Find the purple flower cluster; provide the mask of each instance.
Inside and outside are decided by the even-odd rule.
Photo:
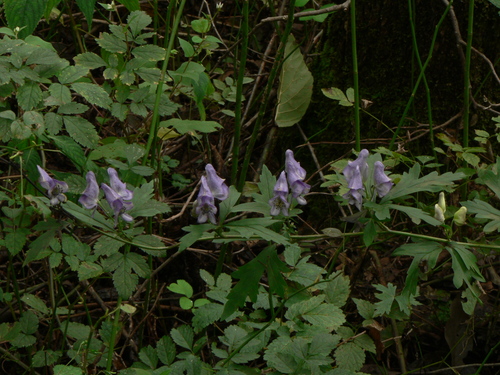
[[[222,201],[226,199],[229,195],[229,189],[222,178],[218,176],[214,168],[211,164],[207,164],[205,170],[207,175],[201,177],[201,185],[198,196],[193,205],[192,215],[197,218],[198,223],[204,223],[208,220],[213,224],[217,223],[216,217],[217,209],[215,205],[215,199]]]
[[[119,217],[128,222],[132,222],[133,218],[127,213],[133,206],[132,202],[133,194],[119,178],[116,170],[112,168],[108,168],[108,174],[110,178],[110,186],[103,183],[101,187],[105,193],[106,199],[114,212],[116,226]],[[40,175],[39,183],[47,190],[51,205],[55,205],[66,201],[66,197],[63,193],[67,192],[68,186],[65,182],[54,179],[49,176],[46,171],[37,165]],[[99,189],[94,172],[89,171],[86,176],[87,186],[80,198],[79,201],[85,208],[91,210],[97,207],[99,199]]]
[[[282,214],[288,217],[288,210],[290,206],[290,203],[288,199],[289,187],[292,193],[292,198],[296,198],[298,204],[305,205],[307,202],[303,196],[310,191],[310,185],[304,182],[306,175],[305,169],[300,166],[300,163],[295,160],[293,152],[294,151],[288,150],[286,152],[285,171],[282,171],[274,187],[273,191],[274,195],[269,201],[271,209],[270,213],[273,217]]]
[[[349,201],[349,204],[354,205],[361,211],[365,189],[364,182],[368,178],[369,172],[369,168],[367,161],[369,154],[368,150],[364,149],[360,151],[357,159],[349,162],[347,166],[344,168],[343,173],[346,179],[349,190],[343,197]],[[384,166],[382,162],[376,161],[373,167],[373,184],[376,192],[379,197],[385,196],[391,189],[394,184],[390,178],[384,173]]]

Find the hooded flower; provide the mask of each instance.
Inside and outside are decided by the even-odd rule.
[[[348,162],[348,165],[344,168],[343,173],[348,183],[353,177],[355,173],[356,167],[358,167],[362,178],[365,181],[368,176],[368,165],[366,161],[369,155],[369,151],[363,148],[360,152],[356,160]]]
[[[56,205],[67,200],[67,197],[63,194],[68,191],[68,187],[67,183],[52,178],[48,174],[44,169],[37,165],[37,168],[40,174],[39,182],[41,186],[47,190],[47,194],[50,200],[50,205]]]
[[[87,186],[85,190],[79,199],[79,202],[87,209],[94,209],[97,205],[98,201],[99,189],[94,172],[89,171],[86,176]]]
[[[391,189],[394,184],[390,178],[384,173],[384,166],[382,162],[376,161],[374,164],[374,185],[377,193],[380,198],[384,197]]]
[[[467,209],[464,205],[455,212],[453,219],[453,221],[457,226],[461,226],[465,224],[466,223],[466,219]]]
[[[440,204],[435,204],[435,213],[434,218],[443,223],[444,223],[445,219],[444,212],[440,206],[438,205]]]
[[[288,209],[290,204],[287,200],[288,190],[288,186],[285,171],[282,171],[273,189],[274,195],[269,201],[269,205],[272,207],[270,212],[272,216],[278,216],[281,212],[284,216],[288,216]]]
[[[349,200],[349,204],[355,205],[360,211],[362,207],[364,188],[361,173],[359,166],[356,166],[352,174],[350,179],[348,180],[348,184],[349,192],[343,195],[344,198]]]
[[[211,164],[207,164],[205,168],[207,175],[206,179],[207,185],[211,192],[213,197],[221,201],[225,200],[229,194],[229,190],[228,186],[224,182],[225,180],[219,177],[213,166]]]
[[[206,178],[203,175],[201,178],[201,186],[196,200],[194,203],[192,213],[193,211],[193,216],[197,217],[197,221],[201,224],[206,222],[208,219],[212,224],[216,224],[216,219],[215,215],[217,212],[217,208],[214,203],[214,196],[210,189]]]
[[[309,185],[303,181],[306,177],[306,173],[305,169],[300,166],[300,163],[295,160],[294,155],[292,150],[287,150],[286,153],[285,169],[288,180],[292,193],[292,197],[297,199],[297,202],[302,205],[304,205],[307,203],[303,196],[303,195],[308,193],[310,189],[310,185]]]
[[[132,200],[133,196],[133,192],[132,191],[127,189],[126,184],[121,181],[118,176],[118,174],[116,170],[112,168],[108,168],[108,174],[110,178],[110,184],[112,189],[121,197],[126,201],[128,201]]]
[[[130,202],[126,202],[123,197],[118,194],[119,193],[106,184],[102,183],[101,186],[105,194],[106,199],[110,206],[113,210],[115,215],[114,214],[115,220],[115,225],[117,224],[119,215],[125,222],[132,222],[133,220],[132,216],[131,216],[125,212],[133,208],[133,204]]]

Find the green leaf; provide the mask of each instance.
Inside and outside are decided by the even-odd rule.
[[[388,194],[383,197],[381,201],[382,204],[394,199],[411,194],[416,192],[427,191],[429,192],[452,191],[454,186],[453,182],[462,179],[465,175],[460,172],[455,173],[449,172],[439,175],[434,171],[422,177],[419,177],[420,171],[420,164],[416,163],[408,172],[404,172],[399,182],[390,190]]]
[[[303,57],[292,35],[290,35],[285,50],[285,58],[280,75],[280,85],[278,91],[278,105],[276,110],[275,121],[279,127],[288,127],[293,125],[300,121],[304,115],[309,105],[312,96],[313,82],[313,76],[309,71],[303,59]]]
[[[479,219],[486,219],[490,220],[483,229],[484,233],[489,233],[495,231],[500,231],[500,211],[492,206],[488,203],[475,198],[474,201],[460,202],[462,206],[467,208],[468,213],[475,214],[475,217]]]
[[[201,306],[193,311],[194,316],[192,322],[193,327],[196,332],[200,332],[211,324],[220,319],[223,312],[224,306],[220,304],[216,303],[210,303]]]
[[[47,316],[50,312],[48,308],[43,300],[37,296],[32,294],[25,294],[21,297],[21,301],[22,301],[32,308],[41,313]],[[29,333],[30,332],[25,332],[25,333]]]
[[[95,84],[91,83],[82,82],[72,83],[71,88],[79,94],[83,96],[89,103],[93,104],[102,108],[108,109],[111,105],[112,101],[108,93],[101,87]]]
[[[376,309],[376,314],[379,315],[388,314],[391,312],[392,306],[396,296],[396,286],[391,283],[385,286],[378,284],[374,286],[380,293],[375,296],[381,301],[375,303]]]
[[[65,127],[69,134],[74,140],[80,144],[85,147],[92,148],[96,147],[100,138],[94,126],[87,120],[81,117],[75,116],[64,116],[63,119]]]
[[[345,106],[352,106],[353,104],[341,90],[335,87],[331,87],[333,88],[325,88],[321,89],[322,93],[327,97],[334,100],[338,100],[340,105]]]
[[[394,204],[387,204],[387,209],[394,209],[405,213],[409,216],[413,223],[420,224],[421,220],[425,221],[429,224],[436,226],[441,225],[441,222],[422,210],[414,207],[398,205]]]
[[[157,343],[156,348],[158,357],[163,364],[168,365],[172,364],[175,359],[176,353],[176,348],[174,342],[170,336],[163,336]]]
[[[37,316],[33,311],[29,310],[28,310],[24,312],[23,312],[20,319],[19,320],[20,327],[22,332],[29,335],[34,333],[38,331],[39,320]]]
[[[140,255],[133,253],[124,254],[116,253],[103,261],[103,267],[107,270],[113,273],[113,282],[115,287],[122,298],[128,299],[137,285],[138,281],[138,275],[142,277],[149,277],[149,268],[146,261]],[[138,274],[131,273],[132,269]]]
[[[17,95],[17,100],[19,105],[23,110],[28,111],[38,106],[41,101],[43,97],[42,92],[40,88],[38,83],[32,82],[27,82],[18,88]]]
[[[90,332],[90,327],[81,323],[67,321],[63,323],[62,324],[62,331],[68,336],[74,338],[78,340],[87,340],[89,337],[91,330]]]
[[[13,232],[10,232],[6,234],[5,233],[4,244],[8,249],[10,254],[14,256],[20,252],[23,248],[27,241],[27,237],[31,232],[26,228],[15,228]]]
[[[81,368],[72,366],[62,365],[56,365],[53,370],[54,371],[54,375],[83,375],[83,372]]]
[[[176,293],[184,295],[190,299],[193,295],[193,289],[190,284],[186,282],[187,281],[180,279],[182,280],[177,280],[177,283],[172,283],[166,288],[175,293]]]
[[[61,131],[63,124],[63,120],[62,116],[57,114],[53,112],[49,112],[45,114],[44,118],[47,130],[49,134],[54,135],[55,135]]]
[[[168,132],[170,127],[174,128],[177,132],[181,134],[198,132],[203,133],[209,133],[213,132],[222,127],[221,125],[214,121],[187,120],[175,118],[164,121],[161,121],[159,125],[160,127],[157,136],[161,138],[165,132]]]
[[[81,65],[77,65],[73,66],[69,66],[63,69],[58,75],[59,82],[62,84],[67,84],[72,83],[85,76],[89,73],[89,68]]]
[[[86,52],[80,54],[75,57],[74,58],[75,63],[89,69],[96,69],[107,65],[106,63],[101,57],[94,53],[90,52]]]
[[[179,250],[180,252],[184,250],[196,242],[200,238],[204,236],[208,231],[216,228],[216,226],[210,223],[204,224],[192,225],[181,228],[185,231],[190,233],[185,235],[180,239],[179,243]]]
[[[496,162],[493,166],[492,170],[479,171],[478,173],[480,178],[480,181],[485,184],[496,194],[497,198],[500,198],[500,157],[497,157]]]
[[[363,231],[363,241],[365,246],[368,247],[372,244],[377,234],[377,227],[374,221],[375,220],[369,219]]]
[[[178,39],[181,47],[184,53],[184,56],[189,58],[195,55],[195,51],[192,45],[187,41],[179,37]]]
[[[93,263],[85,262],[81,262],[81,263],[78,268],[78,277],[80,281],[98,277],[99,276],[103,273],[103,270],[101,266],[97,264]]]
[[[341,345],[336,349],[334,354],[338,368],[348,370],[355,371],[359,371],[363,365],[365,361],[365,355],[364,350],[352,342],[348,342]]]
[[[210,22],[208,19],[204,18],[199,18],[201,19],[194,20],[191,22],[191,26],[195,32],[202,34],[203,34],[207,33],[210,29]]]
[[[139,358],[141,361],[152,369],[156,369],[158,362],[158,356],[156,350],[150,345],[147,346],[142,348],[141,349],[139,353]]]
[[[127,18],[127,22],[130,29],[134,37],[138,35],[152,22],[152,18],[144,12],[136,10],[131,12]]]
[[[344,275],[341,271],[338,271],[334,273],[328,278],[332,281],[329,281],[325,290],[326,302],[334,305],[340,307],[344,306],[349,296],[350,292],[350,280],[348,276]]]
[[[59,58],[57,54],[54,50],[50,49],[42,48],[36,48],[30,55],[27,59],[25,63],[28,65],[40,64],[43,65],[50,65],[56,62],[58,62]]]
[[[156,236],[152,235],[139,235],[133,239],[134,245],[138,247],[146,253],[150,255],[157,256],[165,256],[166,252],[165,246],[161,240],[161,239]]]
[[[6,17],[9,28],[13,29],[16,27],[26,27],[18,33],[19,38],[24,38],[29,35],[34,31],[44,12],[47,0],[4,0],[5,17]]]
[[[82,149],[71,137],[65,136],[52,136],[48,137],[51,138],[64,155],[70,159],[80,172],[84,172],[87,161],[84,153]]]
[[[102,33],[100,38],[96,40],[100,47],[109,52],[114,53],[118,53],[122,54],[127,52],[127,44],[122,40],[114,35],[107,33]]]
[[[85,16],[88,26],[88,30],[92,29],[91,28],[93,16],[96,0],[76,0],[76,2],[79,8]]]
[[[55,363],[62,357],[63,353],[58,351],[58,352],[51,350],[41,350],[37,352],[36,352],[32,359],[34,368],[35,367],[44,367],[53,365]]]
[[[165,57],[165,49],[155,45],[148,44],[141,46],[137,47],[132,50],[132,54],[137,58],[143,59],[149,61],[162,61]]]
[[[183,325],[177,328],[173,328],[170,333],[173,340],[176,344],[184,348],[192,351],[193,347],[194,334],[193,329],[187,325]]]
[[[139,0],[119,0],[119,2],[125,6],[129,11],[136,11],[140,9],[140,7]]]

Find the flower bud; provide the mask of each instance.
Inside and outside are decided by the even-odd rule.
[[[453,221],[457,226],[461,226],[465,224],[466,220],[467,208],[463,206],[455,212],[453,219]]]
[[[445,196],[444,192],[440,192],[438,202],[438,204],[441,209],[443,213],[443,215],[446,211],[446,205]]]
[[[443,223],[444,223],[445,219],[444,214],[444,212],[439,204],[435,204],[435,213],[434,218]]]

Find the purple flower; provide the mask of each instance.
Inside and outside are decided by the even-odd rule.
[[[132,200],[133,196],[133,192],[132,191],[127,189],[126,184],[121,181],[118,176],[118,174],[116,170],[112,168],[108,168],[108,174],[110,178],[110,184],[112,189],[121,197],[126,201],[128,201]]]
[[[306,177],[306,173],[305,169],[300,166],[300,163],[295,160],[294,155],[292,150],[287,150],[286,153],[285,169],[292,193],[292,197],[297,199],[298,204],[304,205],[307,203],[303,196],[303,195],[308,193],[310,189],[310,185],[309,185],[303,181]]]
[[[79,199],[79,202],[87,209],[94,209],[97,205],[98,201],[99,189],[94,172],[89,171],[86,176],[87,186],[85,190]]]
[[[356,167],[358,167],[362,178],[364,181],[368,175],[368,165],[366,161],[369,155],[369,151],[363,148],[360,152],[356,160],[348,162],[348,165],[344,168],[343,173],[348,183],[348,184],[353,177],[355,173]]]
[[[376,161],[374,164],[374,185],[377,193],[380,198],[384,197],[391,189],[394,184],[390,178],[384,173],[384,166],[382,162]]]
[[[114,214],[115,220],[115,225],[117,224],[119,215],[125,222],[132,222],[133,220],[132,216],[131,216],[125,212],[133,208],[133,204],[124,200],[123,197],[118,194],[119,193],[106,184],[102,183],[101,186],[105,194],[106,199],[110,206],[113,210],[115,215]]]
[[[273,216],[278,216],[281,212],[284,216],[288,216],[288,209],[290,204],[287,200],[288,190],[288,186],[285,171],[282,171],[273,189],[274,195],[269,201],[271,208],[270,214]]]
[[[206,178],[203,175],[201,178],[201,186],[196,200],[194,203],[192,212],[193,216],[197,217],[197,221],[201,224],[206,222],[208,219],[212,224],[216,224],[216,219],[215,214],[217,213],[217,209],[214,203],[214,195],[210,189]]]
[[[351,177],[348,181],[349,192],[343,195],[344,198],[349,200],[349,204],[354,205],[360,210],[361,210],[363,198],[364,188],[361,173],[359,166],[356,166]]]
[[[52,178],[48,174],[44,169],[37,165],[38,170],[40,174],[39,182],[41,186],[47,190],[47,194],[50,200],[50,205],[56,205],[67,200],[67,197],[63,194],[68,191],[68,187],[67,183]]]
[[[228,186],[224,182],[225,180],[219,177],[213,166],[211,164],[207,164],[205,168],[207,175],[207,185],[211,192],[213,197],[221,201],[225,200],[229,194],[229,190]]]

